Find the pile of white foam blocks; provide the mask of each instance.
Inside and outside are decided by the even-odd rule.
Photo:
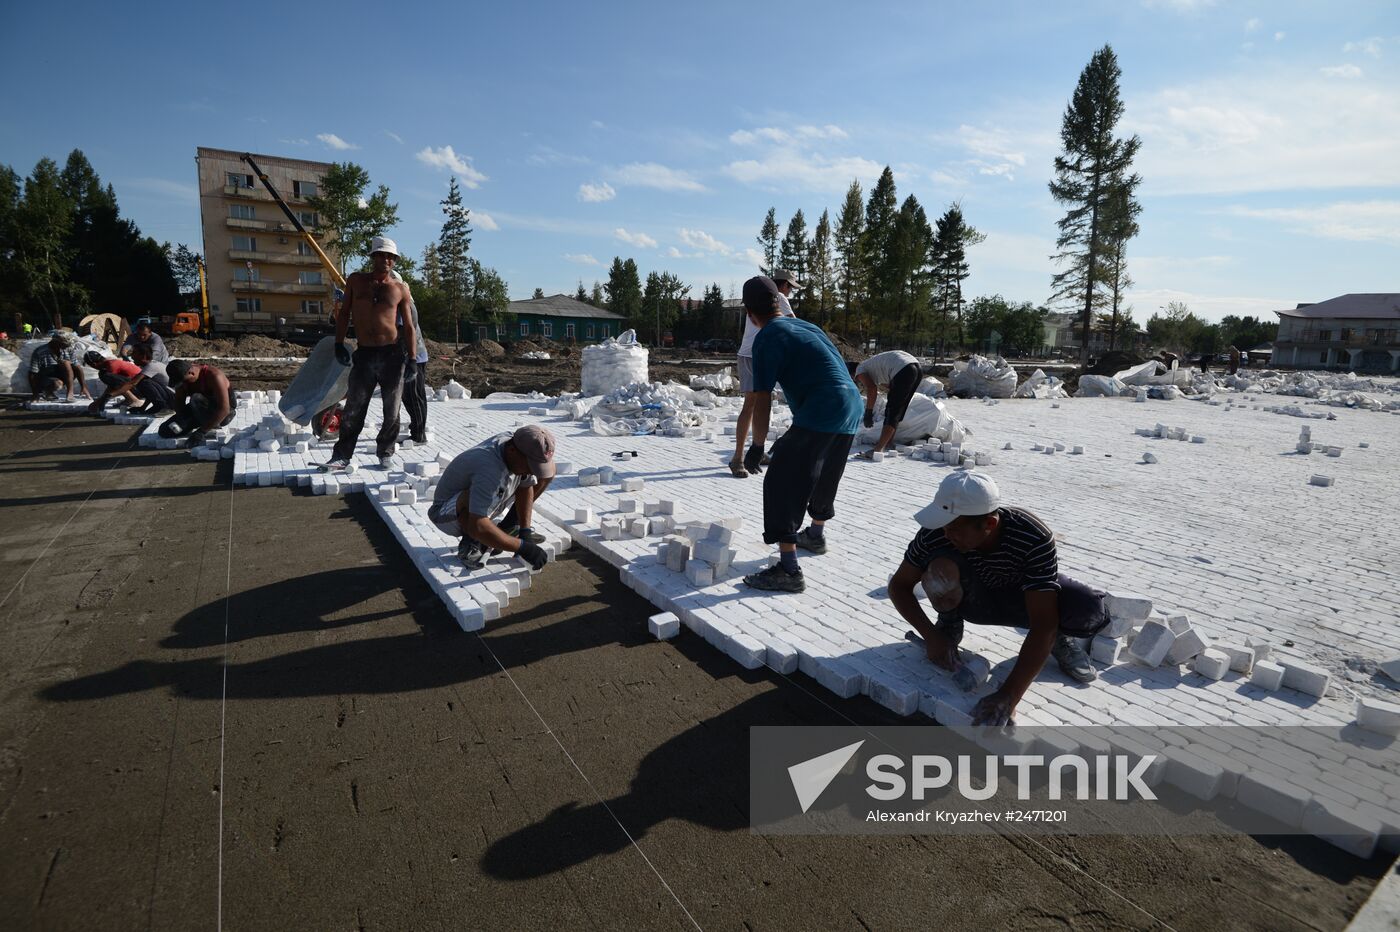
[[[1193,434],[1187,429],[1183,427],[1170,427],[1158,422],[1153,428],[1139,428],[1135,430],[1136,435],[1146,437],[1182,441],[1188,441],[1198,444],[1206,443],[1205,435]]]
[[[987,466],[995,464],[991,452],[973,450],[964,443],[946,441],[930,438],[917,444],[897,444],[891,449],[879,452],[871,451],[871,459],[875,462],[882,462],[892,460],[896,457],[902,455],[914,460],[957,466]]]

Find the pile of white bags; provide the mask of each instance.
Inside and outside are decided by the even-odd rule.
[[[961,444],[969,432],[959,420],[950,414],[943,403],[923,394],[915,393],[911,398],[904,418],[896,428],[894,440],[900,444],[909,444],[929,438]],[[883,394],[877,402],[874,417],[874,427],[862,428],[857,435],[857,442],[871,444],[876,443],[883,429],[883,418],[887,399]]]
[[[1112,397],[1135,394],[1134,390],[1130,388],[1118,379],[1110,376],[1087,374],[1079,378],[1078,388],[1075,397],[1079,398]]]
[[[622,386],[603,396],[587,412],[592,433],[607,436],[615,436],[657,433],[672,436],[683,436],[687,430],[695,429],[714,419],[706,413],[717,406],[717,398],[709,390],[694,390],[676,383],[655,383],[637,382]]]
[[[1017,375],[1001,356],[985,357],[974,355],[967,360],[955,362],[950,382],[949,394],[958,397],[974,397],[1011,398],[1017,386]]]
[[[1033,374],[1014,391],[1013,397],[1018,398],[1050,399],[1067,398],[1068,394],[1063,387],[1063,382],[1058,378],[1047,374],[1041,369],[1037,368]]]
[[[946,396],[945,390],[942,382],[933,376],[925,376],[921,382],[917,390],[918,393],[934,398]]]
[[[694,375],[689,378],[691,389],[703,389],[711,391],[729,391],[737,387],[737,382],[732,375],[730,368],[726,367],[719,372],[702,375]]]
[[[585,347],[582,351],[581,378],[582,395],[587,396],[605,395],[629,385],[648,382],[648,350],[636,342],[635,330],[628,330],[615,339],[611,338],[601,343]]]

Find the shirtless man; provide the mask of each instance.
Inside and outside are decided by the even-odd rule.
[[[335,357],[344,365],[352,366],[340,432],[330,461],[322,468],[333,473],[349,473],[352,469],[351,461],[375,386],[380,389],[383,408],[383,424],[377,436],[377,450],[381,467],[388,468],[397,449],[406,354],[417,343],[408,285],[390,276],[399,254],[395,241],[381,236],[372,239],[372,273],[351,273],[346,282],[344,306],[336,321]],[[353,356],[344,344],[348,326],[353,319],[358,344]]]

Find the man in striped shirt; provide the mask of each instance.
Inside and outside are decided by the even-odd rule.
[[[1098,678],[1085,653],[1084,640],[1095,635],[1109,622],[1101,592],[1060,574],[1053,532],[1027,510],[1001,505],[998,488],[988,476],[960,469],[942,480],[933,502],[915,516],[922,528],[909,545],[887,589],[896,608],[923,638],[930,661],[953,672],[960,664],[957,647],[962,638],[964,622],[1029,628],[1012,672],[997,691],[981,700],[973,710],[974,724],[1005,724],[1012,719],[1016,706],[1048,658],[1053,655],[1064,673],[1084,684]],[[931,624],[915,595],[915,586],[922,582],[937,612],[937,624]]]

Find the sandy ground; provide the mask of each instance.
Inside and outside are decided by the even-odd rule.
[[[133,428],[25,412],[0,413],[0,632],[0,929],[516,928],[607,927],[1060,929],[1343,929],[1387,864],[1357,861],[1313,839],[1060,837],[763,838],[747,831],[747,727],[759,724],[898,723],[866,700],[834,701],[802,677],[743,671],[688,634],[663,644],[645,635],[650,606],[620,584],[615,571],[574,548],[480,637],[460,633],[360,495],[339,499],[228,486],[226,464],[197,463],[184,454],[137,450]]]

